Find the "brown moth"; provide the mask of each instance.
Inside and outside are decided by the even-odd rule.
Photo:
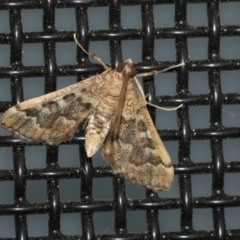
[[[132,182],[154,191],[168,191],[173,183],[174,171],[169,155],[164,146],[157,132],[146,107],[146,102],[139,88],[133,78],[136,74],[135,68],[131,60],[127,60],[123,63],[120,63],[116,69],[110,69],[104,63],[103,65],[107,70],[102,73],[70,86],[48,94],[22,102],[6,111],[0,120],[0,125],[4,128],[12,132],[15,136],[28,143],[35,144],[44,143],[52,145],[57,145],[72,139],[79,126],[85,127],[85,147],[88,158],[95,154],[102,144],[104,144],[102,155],[110,165],[114,174],[118,173],[125,178]],[[103,62],[94,55],[90,54],[80,45],[83,51],[97,60],[101,63]],[[151,72],[144,75],[152,75],[158,72]]]

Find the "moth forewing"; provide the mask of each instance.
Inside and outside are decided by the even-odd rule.
[[[146,107],[145,102],[137,86],[133,79],[130,79],[128,83],[128,88],[124,104],[118,138],[113,141],[109,136],[107,137],[103,151],[103,157],[105,158],[112,168],[114,173],[120,173],[123,177],[132,182],[145,187],[156,192],[159,191],[167,191],[170,189],[173,182],[174,174],[174,170],[169,155],[164,146],[158,134]]]
[[[88,119],[89,115],[93,112],[99,101],[99,97],[101,89],[104,83],[106,73],[104,74],[95,76],[70,86],[48,94],[22,102],[6,111],[4,115],[0,119],[0,125],[4,128],[11,131],[17,137],[27,142],[35,144],[36,143],[46,143],[52,145],[57,145],[61,143],[72,139],[79,125]]]

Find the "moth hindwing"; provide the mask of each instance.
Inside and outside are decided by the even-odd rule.
[[[131,60],[127,60],[123,63],[119,64],[116,69],[108,69],[102,73],[70,86],[54,92],[22,102],[6,111],[0,120],[0,125],[11,132],[23,141],[33,144],[46,143],[46,144],[55,145],[71,140],[79,126],[85,126],[85,148],[88,157],[92,157],[104,142],[104,146],[102,154],[111,167],[113,172],[121,174],[123,177],[132,182],[154,191],[168,191],[172,184],[174,176],[174,170],[169,155],[164,146],[157,132],[146,107],[146,102],[142,95],[133,78],[136,74],[135,68]]]

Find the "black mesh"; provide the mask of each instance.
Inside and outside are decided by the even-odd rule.
[[[48,214],[48,236],[31,237],[31,239],[166,239],[240,239],[240,227],[235,229],[228,229],[225,220],[225,212],[227,207],[240,207],[240,196],[236,194],[227,195],[224,190],[224,178],[227,173],[240,173],[240,163],[236,155],[234,161],[227,162],[224,158],[223,143],[224,139],[240,138],[240,127],[227,127],[222,124],[222,105],[239,104],[239,93],[226,94],[221,91],[221,70],[240,70],[240,59],[222,59],[220,55],[220,38],[224,36],[239,36],[240,25],[233,25],[221,26],[219,15],[219,1],[189,1],[193,3],[206,3],[208,22],[207,27],[187,25],[187,1],[181,1],[71,1],[44,1],[4,1],[0,2],[0,10],[9,10],[10,33],[0,33],[0,45],[10,44],[10,67],[0,67],[0,79],[10,79],[12,102],[1,101],[0,111],[3,112],[16,103],[23,100],[23,78],[45,77],[45,93],[56,90],[57,76],[75,76],[79,80],[102,72],[102,66],[89,62],[88,58],[79,48],[77,54],[77,64],[67,65],[58,65],[56,58],[56,43],[65,42],[73,42],[73,31],[59,31],[55,29],[55,12],[57,8],[75,8],[78,39],[87,48],[90,41],[109,41],[111,64],[114,68],[122,59],[122,40],[142,40],[142,62],[137,64],[137,72],[145,72],[154,69],[160,70],[173,64],[184,62],[185,66],[175,70],[177,74],[177,94],[170,96],[157,96],[153,77],[144,78],[143,83],[145,93],[152,102],[164,106],[177,106],[181,103],[185,105],[177,111],[179,130],[161,130],[161,138],[165,140],[178,141],[179,145],[178,157],[179,161],[175,166],[175,173],[179,178],[179,198],[164,198],[147,190],[145,199],[127,199],[125,189],[125,181],[118,176],[113,176],[109,167],[94,167],[90,159],[86,158],[83,133],[79,132],[69,144],[79,144],[79,148],[81,167],[60,167],[58,163],[58,148],[47,146],[46,152],[47,160],[45,168],[27,169],[25,161],[25,145],[21,143],[11,136],[0,136],[1,147],[12,147],[14,170],[0,170],[0,181],[14,181],[14,203],[0,204],[0,216],[10,215],[15,217],[15,239],[29,239],[29,223],[26,217],[33,214]],[[154,21],[153,6],[162,3],[175,4],[175,26],[166,28],[155,28]],[[31,66],[27,67],[22,64],[22,45],[28,43],[42,43],[44,51],[44,66]],[[109,5],[109,29],[104,29],[89,31],[87,11],[89,7],[99,7]],[[43,31],[33,32],[23,32],[21,20],[22,9],[43,9]],[[142,28],[137,29],[121,29],[121,6],[137,5],[141,6],[142,22]],[[154,59],[154,43],[156,39],[175,39],[176,61],[164,61],[160,63]],[[47,179],[47,201],[43,203],[30,203],[26,196],[26,185],[28,180]],[[80,201],[61,201],[59,185],[59,180],[81,178]],[[192,129],[190,123],[189,106],[210,106],[210,123],[208,128],[200,129]],[[190,60],[188,54],[188,38],[208,37],[208,56],[206,60],[196,61]],[[115,212],[115,225],[114,234],[95,234],[94,216],[95,212]],[[212,188],[210,196],[193,197],[191,176],[205,173],[212,174]],[[114,192],[112,200],[96,200],[93,196],[93,179],[102,177],[112,178]],[[211,161],[199,163],[192,162],[190,148],[192,141],[206,139],[210,141]],[[208,85],[210,90],[208,94],[191,94],[189,90],[189,72],[208,72]],[[164,209],[173,210],[181,210],[179,231],[165,232],[161,231],[161,216],[159,212]],[[82,235],[66,235],[62,233],[61,216],[65,213],[78,213],[81,218],[81,229]],[[211,209],[212,215],[213,229],[201,230],[196,230],[193,225],[193,209]],[[131,233],[128,229],[127,224],[129,211],[140,211],[146,213],[147,232]],[[155,119],[156,109],[149,108],[151,114]]]

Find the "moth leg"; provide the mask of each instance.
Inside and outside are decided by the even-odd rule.
[[[179,106],[173,108],[169,108],[161,107],[157,105],[151,103],[147,101],[146,102],[146,97],[143,90],[141,85],[136,77],[134,77],[134,79],[139,90],[144,100],[146,105],[149,105],[158,109],[164,110],[167,111],[174,111],[182,107],[183,105],[184,104],[180,104]],[[158,71],[154,70],[146,73],[142,73],[135,75],[138,76],[144,77],[153,75],[164,72],[177,67],[185,65],[185,63],[180,63],[182,64],[175,65],[167,68],[160,71]]]
[[[139,90],[144,100],[146,105],[149,105],[158,109],[164,110],[167,111],[174,111],[182,107],[183,105],[184,104],[180,104],[179,106],[173,108],[169,108],[161,107],[157,105],[151,103],[147,101],[146,100],[147,94],[146,97],[141,86],[137,78],[135,76],[134,79]]]
[[[184,105],[182,104],[178,105],[177,107],[169,108],[161,107],[159,106],[146,101],[146,105],[149,105],[158,109],[160,109],[166,111],[174,111],[182,107]]]
[[[83,52],[92,58],[97,61],[107,70],[111,70],[111,68],[106,65],[102,60],[101,58],[96,55],[92,53],[90,53],[85,49],[83,47],[78,41],[76,35],[76,33],[74,33],[74,39],[76,43],[81,49]]]
[[[171,69],[181,67],[179,66],[183,66],[186,64],[184,63],[179,63],[181,64],[174,65],[159,71],[155,70],[149,71],[151,72],[141,73],[140,73],[135,76],[142,77],[143,77],[155,75],[160,73],[165,72]]]

